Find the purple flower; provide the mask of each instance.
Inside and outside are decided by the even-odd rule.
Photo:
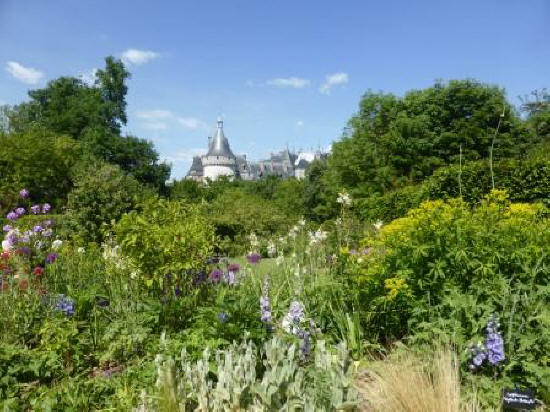
[[[46,227],[49,227],[53,225],[53,221],[49,219],[47,221],[46,219],[43,223],[45,228]]]
[[[210,280],[213,282],[219,282],[223,274],[223,272],[222,271],[218,269],[214,269],[210,274]]]
[[[247,261],[251,264],[257,264],[261,259],[261,255],[257,253],[252,253],[247,256]]]
[[[35,225],[32,230],[33,230],[33,232],[37,233],[42,231],[44,229],[39,225]]]
[[[236,263],[230,263],[228,266],[228,271],[233,272],[239,272],[240,270],[240,265]]]
[[[30,241],[30,236],[26,233],[24,234],[17,240],[21,243],[29,243]]]
[[[9,233],[8,234],[6,238],[12,245],[18,242],[17,232],[13,231]]]
[[[505,360],[504,347],[504,342],[502,336],[499,331],[499,325],[498,318],[492,313],[488,322],[486,330],[487,330],[487,335],[485,343],[488,359],[490,364],[495,365]]]
[[[54,263],[57,259],[58,258],[58,254],[56,253],[51,253],[47,255],[45,260],[46,262],[46,263],[50,264]]]
[[[475,366],[481,366],[481,365],[486,358],[486,356],[485,352],[479,352],[478,354],[473,357],[472,361]]]
[[[235,272],[230,271],[225,274],[224,275],[224,281],[230,285],[235,285],[236,281],[236,279]]]
[[[42,231],[42,236],[45,237],[50,237],[54,234],[53,233],[52,229],[47,229]]]
[[[19,192],[19,196],[24,199],[26,199],[29,195],[29,191],[27,189],[23,189]]]
[[[289,310],[289,315],[292,320],[296,323],[299,323],[303,321],[304,317],[304,307],[302,303],[298,301],[294,300],[291,304]]]
[[[28,247],[20,247],[16,249],[16,253],[18,254],[25,255],[29,256],[31,253],[31,249]]]
[[[37,215],[35,214],[39,214],[40,210],[40,206],[38,205],[33,205],[30,209],[31,213]]]
[[[68,298],[63,294],[61,294],[57,296],[57,301],[55,305],[55,310],[62,312],[65,316],[70,316],[74,315],[75,309],[75,304],[73,300],[69,298]]]
[[[6,232],[11,232],[9,231],[13,230],[13,226],[9,225],[4,225],[3,227],[3,231]]]
[[[271,323],[272,321],[272,316],[269,297],[267,296],[262,296],[260,297],[260,301],[261,321],[264,323]]]
[[[44,205],[43,203],[42,209],[42,213],[45,214],[49,213],[49,212],[51,209],[51,205],[47,203],[45,203]]]
[[[17,220],[19,217],[19,215],[14,211],[10,212],[9,212],[6,217],[10,220],[13,221]]]
[[[23,207],[18,207],[20,208],[15,209],[15,214],[16,212],[18,216],[20,216],[24,215],[26,211]]]
[[[301,360],[306,360],[309,356],[311,352],[310,333],[306,331],[302,330],[298,334],[301,340],[299,349],[300,355]]]
[[[229,319],[229,315],[227,313],[223,312],[219,313],[218,314],[218,319],[220,323],[225,323]]]

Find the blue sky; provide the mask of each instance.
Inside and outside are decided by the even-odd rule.
[[[338,138],[349,117],[355,112],[361,95],[368,89],[381,90],[401,95],[407,90],[428,87],[437,79],[474,78],[504,87],[512,101],[536,88],[550,87],[550,0],[366,1],[295,1],[228,0],[222,1],[54,0],[0,0],[0,103],[14,104],[25,100],[27,89],[40,87],[60,75],[89,75],[94,68],[101,67],[105,56],[114,55],[125,59],[133,76],[129,83],[127,132],[153,141],[162,157],[173,162],[173,177],[181,177],[186,173],[192,155],[204,151],[217,116],[224,116],[226,133],[235,152],[259,158],[288,146],[297,150],[325,147]]]

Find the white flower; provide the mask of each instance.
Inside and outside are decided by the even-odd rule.
[[[8,240],[7,239],[2,241],[2,250],[6,252],[7,252],[11,251],[13,247],[12,243]]]
[[[271,241],[270,241],[267,246],[267,252],[270,257],[274,257],[276,255],[277,251],[275,244]]]
[[[378,220],[378,221],[373,224],[375,225],[373,225],[376,230],[380,230],[383,224],[383,221],[382,220]]]
[[[61,240],[57,239],[56,240],[52,242],[52,248],[53,250],[57,250],[62,246],[63,242]]]
[[[298,225],[303,226],[305,226],[306,223],[304,219],[302,219],[298,221]]]
[[[343,205],[344,206],[350,206],[352,202],[352,200],[348,193],[344,192],[342,192],[338,194],[337,202]]]
[[[79,247],[77,250],[77,252],[81,254],[85,253],[85,251],[84,247]]]
[[[317,231],[309,233],[310,241],[310,245],[311,245],[317,244],[322,242],[327,239],[328,233],[325,231],[321,231],[323,230],[319,229]]]

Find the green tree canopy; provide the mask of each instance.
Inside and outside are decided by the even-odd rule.
[[[363,195],[382,193],[386,190],[422,180],[439,167],[457,161],[461,147],[464,159],[473,160],[487,157],[492,139],[498,127],[498,137],[494,156],[501,157],[520,153],[523,145],[527,144],[526,130],[513,107],[508,103],[502,89],[472,80],[454,80],[446,84],[439,82],[427,89],[410,91],[402,98],[390,94],[367,92],[361,100],[358,113],[349,120],[351,134],[333,145],[333,152],[328,163],[328,177],[332,184],[358,190]]]

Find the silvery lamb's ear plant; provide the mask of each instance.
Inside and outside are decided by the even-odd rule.
[[[347,410],[354,409],[358,402],[358,395],[353,386],[355,372],[344,344],[338,346],[334,352],[325,346],[324,341],[317,341],[314,362],[305,365],[300,362],[296,346],[274,337],[258,349],[249,341],[229,346],[226,350],[217,352],[215,356],[215,368],[210,367],[213,360],[209,351],[205,349],[202,359],[196,362],[190,362],[184,350],[182,354],[180,368],[176,368],[175,362],[171,359],[165,359],[161,356],[157,356],[158,374],[156,395],[143,399],[137,411],[240,411],[301,410],[306,411]]]

